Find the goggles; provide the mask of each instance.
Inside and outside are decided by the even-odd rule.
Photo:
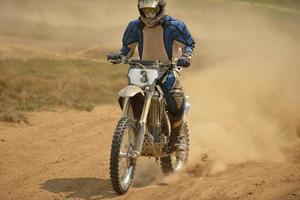
[[[142,9],[145,15],[154,15],[158,13],[160,9],[158,5],[156,8],[152,8],[150,7],[144,8]]]

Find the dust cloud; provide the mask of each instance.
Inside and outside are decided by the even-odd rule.
[[[201,17],[197,28],[197,24],[193,24],[193,28],[201,35],[201,28],[203,32],[202,36],[198,38],[200,54],[193,66],[196,70],[185,74],[183,82],[187,94],[191,96],[192,109],[190,117],[191,135],[191,165],[196,165],[195,170],[204,170],[198,164],[206,165],[202,158],[206,153],[210,162],[209,169],[211,173],[222,171],[230,164],[254,161],[261,161],[288,162],[284,149],[292,148],[293,144],[297,139],[297,128],[300,124],[300,82],[299,78],[300,72],[299,56],[300,48],[299,38],[292,35],[300,35],[300,29],[295,29],[296,24],[299,23],[299,17],[295,16],[284,17],[284,15],[276,14],[245,6],[241,6],[239,10],[229,12],[225,9],[226,5],[203,4],[203,6],[215,7],[214,12],[207,14],[200,13]],[[242,16],[238,20],[236,16]]]
[[[124,17],[137,15],[136,4],[135,0],[125,4],[122,0],[109,1],[89,0],[76,0],[72,1],[64,0],[54,0],[50,1],[44,0],[1,0],[0,15],[1,17],[21,19],[37,22],[41,22],[53,25],[65,25],[69,26],[76,25],[98,29],[103,29],[110,27],[115,27],[120,25],[124,25]]]
[[[42,0],[38,1],[34,0],[2,0],[0,8],[0,39],[1,47],[0,56],[4,54],[9,54],[5,57],[15,57],[20,53],[14,49],[27,51],[18,57],[25,57],[24,54],[34,53],[38,57],[41,55],[39,53],[47,52],[49,56],[49,51],[64,54],[74,54],[83,49],[105,52],[109,49],[120,48],[121,37],[126,26],[129,21],[137,17],[138,13],[135,1],[131,1],[125,4],[123,0],[110,1],[86,0],[77,0],[73,1],[63,0],[58,0],[50,1]]]

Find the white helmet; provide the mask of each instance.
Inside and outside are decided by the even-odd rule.
[[[143,21],[145,25],[149,27],[153,27],[157,25],[165,14],[165,12],[166,0],[138,0],[138,7],[140,14],[141,20]]]

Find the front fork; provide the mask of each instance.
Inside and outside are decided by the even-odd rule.
[[[153,92],[151,89],[147,88],[146,88],[144,104],[143,109],[140,120],[138,124],[135,136],[135,138],[134,146],[131,156],[135,161],[140,155],[142,150],[144,139],[146,132],[147,128],[146,126],[147,118],[149,111],[153,94]],[[129,108],[129,98],[131,97],[126,97],[124,102],[123,117],[127,117],[128,116]]]

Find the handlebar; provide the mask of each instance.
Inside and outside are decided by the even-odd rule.
[[[172,66],[175,64],[171,63],[165,64],[165,63],[158,61],[141,60],[129,60],[131,59],[128,60],[124,63],[127,63],[131,65],[136,64],[141,64],[147,66],[157,65],[162,66],[169,66],[173,65]]]
[[[116,63],[132,65],[137,65],[144,68],[156,66],[161,69],[164,68],[168,69],[172,69],[176,67],[176,64],[172,62],[167,63],[167,64],[163,62],[159,61],[140,60],[128,59],[121,59]],[[113,62],[113,60],[108,60],[111,62]]]
[[[154,66],[156,66],[160,68],[165,68],[172,69],[176,67],[176,65],[174,63],[170,62],[166,64],[166,63],[158,61],[141,60],[133,60],[129,59],[122,63],[132,65],[138,65],[144,68]]]

